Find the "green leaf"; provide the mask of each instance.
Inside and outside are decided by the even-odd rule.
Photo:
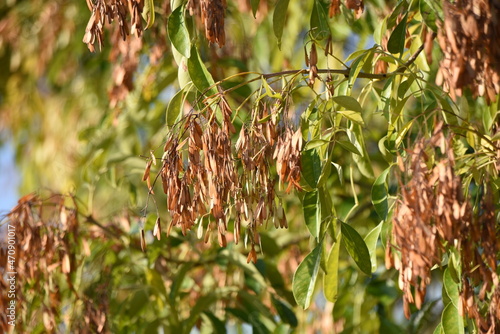
[[[278,99],[282,99],[282,95],[281,94],[274,91],[269,85],[267,81],[264,77],[261,77],[261,81],[263,86],[264,86],[266,93],[260,96],[259,100],[266,96],[271,98]]]
[[[442,329],[445,334],[464,334],[464,324],[463,317],[459,313],[457,309],[454,304],[450,303],[444,308],[442,315],[441,320]]]
[[[191,79],[189,75],[187,66],[188,60],[187,58],[181,55],[180,57],[177,75],[179,86],[182,89],[193,83],[192,82]],[[175,49],[173,49],[173,53],[177,53],[180,55]]]
[[[359,125],[354,124],[351,130],[346,128],[346,132],[350,141],[351,141],[362,154],[363,155],[353,155],[353,159],[357,167],[362,174],[366,177],[370,179],[374,179],[374,174],[372,164],[369,157],[368,153],[367,153],[361,128]]]
[[[364,112],[363,111],[363,109],[359,103],[356,99],[350,96],[336,96],[331,98],[334,102],[348,110],[351,110],[360,113]]]
[[[397,90],[397,96],[401,99],[405,97],[406,92],[410,89],[416,78],[417,77],[412,75],[406,80],[402,81]]]
[[[454,281],[449,269],[448,268],[444,271],[443,278],[443,282],[444,288],[448,297],[453,305],[457,308],[458,308],[458,304],[461,302],[459,296],[459,284],[458,284]]]
[[[386,220],[388,212],[388,196],[387,177],[389,170],[390,172],[390,167],[386,168],[376,179],[373,185],[371,194],[372,196],[372,202],[374,206],[377,213],[382,220]]]
[[[341,110],[337,112],[340,114],[341,114],[348,119],[360,125],[364,125],[364,122],[362,117],[360,113],[356,111],[350,110]]]
[[[433,333],[434,334],[444,334],[443,328],[441,323],[439,323],[436,327]]]
[[[351,67],[350,65],[350,70],[348,82],[349,87],[352,87],[356,79],[362,68],[363,68],[371,65],[366,65],[367,61],[372,60],[375,47],[372,48],[367,50],[362,50],[364,51],[364,55],[360,56],[352,62]]]
[[[223,334],[227,333],[227,332],[224,321],[216,317],[213,313],[208,311],[204,311],[203,314],[204,315],[209,319],[212,324],[212,327],[213,333],[218,334]]]
[[[412,95],[409,95],[405,97],[400,101],[398,101],[396,105],[393,109],[391,113],[391,116],[395,119],[397,119],[401,113],[408,99],[412,97]]]
[[[364,240],[370,254],[370,258],[372,266],[371,271],[372,273],[376,271],[377,269],[376,258],[377,242],[382,228],[383,222],[381,222],[371,231],[367,235]]]
[[[320,177],[319,178],[317,186],[320,187],[326,183],[329,178],[331,174],[331,170],[332,166],[331,163],[333,158],[333,154],[329,154],[328,156],[323,163],[323,165]]]
[[[154,23],[155,19],[154,0],[145,0],[144,5],[143,11],[142,12],[142,16],[147,23],[145,27],[145,29],[149,29]]]
[[[319,239],[323,239],[325,232],[329,229],[333,231],[334,227],[332,223],[336,214],[331,195],[329,189],[325,187],[318,187],[318,194],[319,202],[318,202],[320,210],[321,222]],[[331,166],[329,162],[328,166],[329,164],[331,169]]]
[[[399,146],[402,142],[406,134],[412,126],[414,121],[414,119],[413,119],[407,123],[398,133],[395,142],[395,148],[398,148]]]
[[[167,27],[168,33],[169,38],[172,44],[178,52],[186,58],[190,58],[191,54],[191,46],[190,37],[186,25],[184,17],[184,6],[179,6],[172,12],[168,19]]]
[[[406,14],[401,21],[396,27],[392,33],[387,44],[387,50],[393,54],[395,54],[402,53],[404,49],[406,34],[406,30],[407,18],[408,14]]]
[[[196,88],[202,93],[206,93],[209,97],[218,93],[212,76],[208,71],[201,59],[195,46],[192,46],[191,51],[191,56],[188,60],[188,71],[191,79]]]
[[[126,303],[130,313],[133,314],[138,314],[145,306],[149,304],[149,295],[146,289],[146,287],[144,287],[139,290],[135,291],[127,301]]]
[[[307,150],[319,147],[329,143],[329,141],[321,139],[315,139],[310,141],[306,144],[305,149]]]
[[[319,41],[324,39],[331,34],[326,13],[323,7],[319,1],[315,0],[313,5],[313,9],[311,14],[310,21],[311,34],[313,39]]]
[[[332,248],[329,253],[326,265],[326,273],[324,276],[324,283],[323,285],[325,298],[331,302],[336,302],[338,295],[338,274],[340,242],[341,242],[341,235],[339,234]]]
[[[180,90],[175,94],[169,102],[166,113],[166,124],[170,127],[174,125],[177,121],[181,113],[183,101],[184,101],[184,90]]]
[[[314,290],[320,267],[323,244],[321,241],[304,259],[299,265],[294,275],[292,285],[292,290],[296,301],[298,305],[305,309],[309,308],[314,292]]]
[[[321,175],[321,162],[318,153],[316,149],[309,150],[302,151],[301,158],[302,174],[303,178],[308,184],[312,189],[316,189],[319,179]]]
[[[358,155],[362,155],[358,149],[355,145],[348,141],[340,140],[339,140],[335,142],[343,148],[353,153]]]
[[[278,0],[273,15],[273,30],[276,37],[278,41],[278,47],[281,48],[281,41],[283,33],[286,17],[289,1],[290,0]]]
[[[195,305],[190,310],[190,314],[189,318],[188,318],[183,321],[184,325],[188,333],[195,326],[196,322],[199,318],[201,313],[207,310],[211,309],[212,304],[216,303],[222,297],[214,292],[211,292],[207,294],[198,298]]]
[[[341,165],[336,163],[332,162],[332,164],[337,170],[337,171],[339,178],[340,184],[342,185],[344,184],[344,180],[343,169]]]
[[[306,192],[304,196],[303,203],[304,218],[308,229],[312,236],[313,236],[317,239],[319,236],[320,227],[321,223],[321,213],[319,203],[318,195],[318,191],[316,190],[312,192]]]
[[[419,3],[419,9],[422,16],[424,20],[425,25],[431,29],[432,31],[437,33],[438,27],[437,29],[436,21],[437,17],[436,12],[436,10],[432,8],[429,4],[427,0],[420,0]]]
[[[455,283],[457,284],[461,283],[461,273],[460,256],[459,252],[455,249],[451,249],[449,253],[448,265],[447,269],[448,269],[450,275]]]
[[[174,280],[170,290],[169,297],[171,303],[175,303],[177,295],[184,279],[184,278],[188,272],[192,267],[192,264],[188,263],[184,264],[182,264],[178,271],[177,271],[175,275],[176,279]]]
[[[287,303],[278,298],[277,298],[273,295],[271,295],[271,301],[278,314],[283,322],[290,324],[293,327],[297,327],[298,323],[298,320],[290,305]]]
[[[252,11],[254,18],[256,18],[256,14],[259,6],[260,0],[252,0],[250,1],[251,5]]]
[[[370,254],[366,245],[363,239],[356,230],[349,225],[345,223],[341,222],[341,232],[343,236],[342,241],[348,252],[353,259],[356,263],[362,272],[371,277],[371,271],[372,267],[370,258]]]

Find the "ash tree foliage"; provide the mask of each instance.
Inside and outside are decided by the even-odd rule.
[[[301,1],[279,0],[103,0],[73,1],[9,0],[0,4],[0,109],[2,140],[14,144],[22,197],[1,223],[3,237],[8,224],[16,227],[16,315],[14,328],[3,311],[0,316],[2,331],[22,333],[218,333],[235,332],[274,333],[421,333],[498,333],[500,329],[500,179],[500,123],[498,105],[500,86],[500,8],[495,0],[321,0]],[[0,287],[7,291],[7,243],[0,248]],[[0,309],[6,309],[12,298],[2,292]]]

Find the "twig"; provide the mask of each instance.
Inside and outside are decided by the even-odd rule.
[[[422,44],[413,55],[409,58],[407,62],[392,72],[375,74],[371,73],[360,72],[357,76],[358,78],[373,79],[385,79],[392,76],[401,74],[415,61],[418,56],[424,49],[424,44]],[[306,74],[310,71],[307,69],[303,69],[299,70],[290,70],[273,73],[266,74],[262,74],[263,78],[267,79],[279,76],[295,74]],[[344,75],[347,79],[350,75],[352,69],[318,69],[316,73],[327,73]]]

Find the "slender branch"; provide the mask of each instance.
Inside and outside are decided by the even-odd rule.
[[[373,79],[385,79],[392,76],[401,74],[417,59],[418,55],[422,52],[424,48],[424,44],[422,44],[413,55],[409,58],[407,62],[396,69],[395,71],[386,73],[377,73],[379,74],[360,72],[357,76],[358,78]],[[279,76],[297,74],[307,74],[309,71],[309,69],[302,69],[298,70],[290,70],[273,73],[266,74],[262,74],[263,78],[267,79]],[[316,73],[327,73],[344,75],[347,79],[350,76],[351,70],[350,68],[346,69],[318,69]]]
[[[392,73],[404,72],[404,70],[410,66],[416,60],[419,55],[423,50],[425,46],[425,44],[422,44],[416,51],[408,60],[406,63],[401,66],[394,72]]]

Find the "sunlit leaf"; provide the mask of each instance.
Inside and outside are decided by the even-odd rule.
[[[269,85],[267,81],[263,76],[261,79],[262,86],[263,85],[265,89],[265,91],[266,93],[261,96],[261,98],[266,96],[272,98],[278,99],[282,99],[282,98],[281,94],[274,91]]]
[[[302,174],[304,179],[313,189],[317,188],[318,181],[321,175],[321,162],[318,153],[316,149],[312,149],[310,150],[306,150],[302,152],[301,157]]]
[[[343,243],[348,252],[363,273],[370,276],[371,274],[372,267],[370,258],[370,254],[364,240],[354,228],[347,224],[342,222],[341,224],[342,240]]]
[[[387,219],[388,209],[388,198],[387,175],[390,170],[390,166],[380,174],[376,179],[373,185],[372,190],[372,202],[379,217],[383,220]]]
[[[312,236],[318,239],[320,230],[321,218],[321,212],[319,204],[318,193],[317,189],[314,191],[305,193],[303,201],[303,205],[304,217],[307,227]]]
[[[436,326],[436,327],[433,333],[434,334],[444,334],[443,328],[441,322]]]
[[[362,155],[361,153],[356,146],[354,146],[351,142],[343,140],[339,140],[335,142],[343,148],[353,153],[358,155]]]
[[[336,302],[338,295],[338,271],[340,247],[341,239],[341,235],[339,234],[328,256],[326,267],[326,273],[324,277],[324,286],[323,284],[325,298],[331,302]]]
[[[311,34],[314,40],[320,41],[330,35],[330,30],[326,13],[320,1],[314,0],[313,9],[311,14],[310,21]]]
[[[292,290],[295,298],[298,305],[305,309],[309,308],[314,292],[314,290],[320,267],[323,244],[321,241],[304,259],[299,265],[294,275],[292,285]]]
[[[348,80],[349,87],[352,87],[359,74],[363,68],[367,66],[366,62],[373,58],[373,53],[375,49],[376,48],[372,48],[367,50],[363,50],[364,55],[359,56],[358,58],[353,61],[350,67],[349,79]]]
[[[276,37],[278,41],[278,46],[281,47],[281,41],[283,33],[284,26],[285,24],[289,0],[279,0],[276,4],[273,16],[273,30]]]
[[[144,5],[143,12],[142,10],[142,15],[144,19],[147,23],[144,29],[148,29],[154,24],[155,18],[154,0],[145,0]]]
[[[337,112],[340,114],[341,114],[348,119],[360,125],[364,125],[364,122],[362,117],[360,113],[356,111],[350,110],[341,110]]]
[[[406,134],[412,126],[414,120],[410,120],[400,131],[399,129],[395,142],[395,148],[398,148],[401,144]]]
[[[352,130],[347,129],[346,132],[350,140],[362,154],[363,155],[353,155],[353,159],[356,164],[356,168],[358,168],[361,173],[366,177],[373,180],[374,176],[373,167],[365,146],[364,139],[360,125],[353,124]]]
[[[378,239],[380,235],[380,233],[382,229],[383,222],[381,222],[373,229],[368,233],[364,240],[370,254],[370,258],[372,266],[371,271],[374,272],[377,270],[376,256],[377,244]]]
[[[190,58],[191,54],[191,48],[190,37],[185,23],[184,14],[184,6],[179,6],[169,15],[167,26],[169,38],[176,50],[186,58]]]
[[[184,99],[184,90],[180,90],[173,96],[168,105],[166,113],[166,124],[169,126],[173,126],[176,122],[177,121],[182,110],[182,103]]]
[[[448,268],[444,271],[443,278],[443,285],[447,295],[451,302],[456,307],[454,308],[458,308],[458,303],[460,303],[461,302],[459,296],[459,294],[460,284],[455,282],[451,274],[449,269]]]
[[[454,304],[450,303],[444,308],[442,315],[441,320],[442,329],[445,334],[464,334],[464,324],[463,317],[459,313],[457,309]]]
[[[332,165],[337,169],[338,176],[339,176],[340,183],[341,185],[345,182],[344,181],[343,169],[341,165],[333,162],[332,161]]]
[[[305,149],[307,150],[319,147],[329,143],[329,141],[320,139],[315,139],[310,141],[306,144]]]
[[[217,90],[215,87],[215,83],[212,76],[208,71],[206,67],[202,61],[195,46],[191,47],[191,56],[188,60],[188,69],[189,75],[192,81],[195,86],[200,92],[210,96],[217,94]]]
[[[336,96],[331,98],[334,102],[348,110],[354,111],[361,114],[363,111],[363,109],[359,103],[356,99],[350,96]]]

